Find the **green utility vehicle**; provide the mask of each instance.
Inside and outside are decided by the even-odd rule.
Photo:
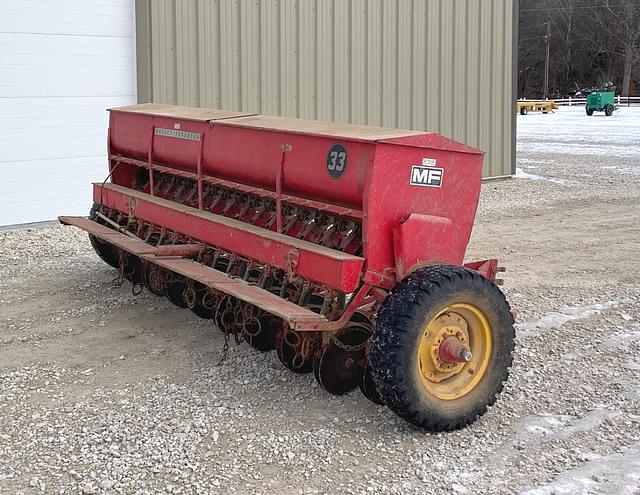
[[[606,91],[598,91],[591,93],[587,96],[585,109],[588,116],[592,116],[595,111],[604,111],[606,116],[611,116],[616,108],[615,101],[615,90],[610,90]]]

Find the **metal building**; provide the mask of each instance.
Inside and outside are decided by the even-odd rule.
[[[138,100],[217,108],[307,118],[434,131],[483,149],[486,153],[485,177],[511,175],[515,170],[514,58],[517,46],[517,0],[136,0],[136,23]]]
[[[91,182],[104,180],[106,168],[106,146],[105,131],[108,125],[107,107],[127,105],[136,102],[134,15],[134,6],[132,0],[111,0],[100,4],[67,0],[45,0],[34,2],[1,0],[0,5],[0,226],[52,220],[61,213],[85,214],[92,201]]]

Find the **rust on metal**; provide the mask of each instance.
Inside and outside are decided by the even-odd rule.
[[[155,256],[160,257],[194,257],[198,255],[203,249],[203,245],[199,244],[186,244],[182,245],[161,245],[156,247]]]

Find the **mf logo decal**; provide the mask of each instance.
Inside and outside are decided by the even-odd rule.
[[[413,185],[427,187],[441,187],[443,181],[444,169],[436,167],[412,165],[410,184]]]
[[[339,144],[334,144],[330,149],[327,158],[326,167],[327,165],[327,170],[330,176],[335,179],[339,179],[344,172],[347,166],[347,152],[343,145]]]

